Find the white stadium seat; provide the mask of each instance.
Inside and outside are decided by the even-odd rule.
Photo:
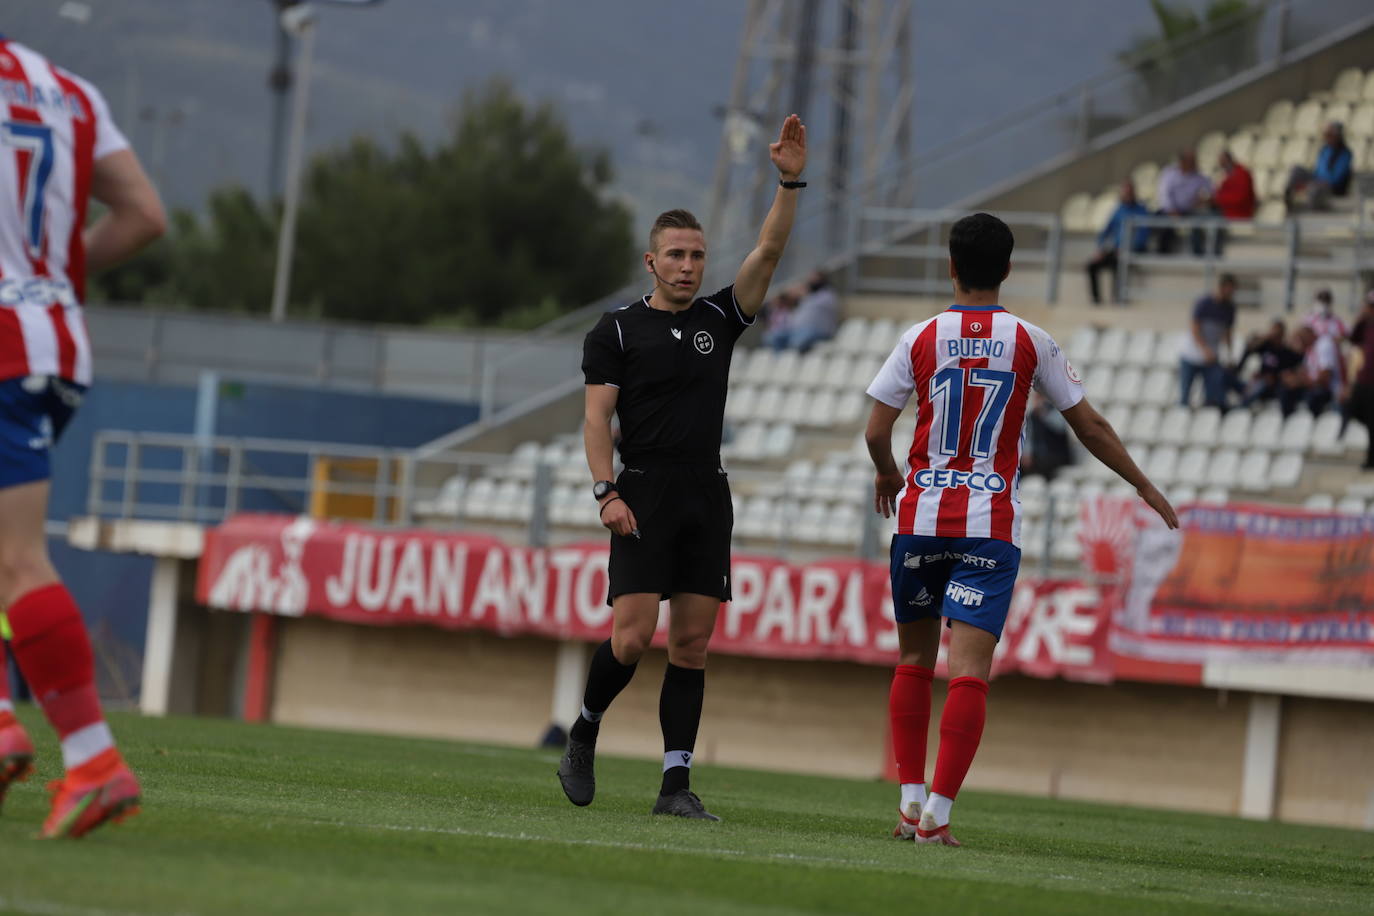
[[[1304,502],[1304,508],[1316,511],[1321,511],[1325,512],[1334,510],[1335,500],[1331,494],[1327,493],[1314,493],[1307,498]]]
[[[1206,463],[1206,483],[1213,486],[1228,486],[1235,482],[1239,475],[1241,459],[1240,452],[1234,449],[1224,448],[1217,450]]]
[[[757,460],[762,457],[766,426],[760,422],[750,422],[739,427],[734,439],[721,449],[726,456],[750,461]]]
[[[1233,133],[1229,138],[1228,147],[1234,158],[1243,164],[1249,165],[1256,140],[1256,136],[1254,132],[1248,129],[1242,129]]]
[[[1142,400],[1144,393],[1144,373],[1138,366],[1127,366],[1117,371],[1113,382],[1112,397],[1116,402],[1133,403]]]
[[[1270,105],[1264,117],[1263,126],[1266,132],[1270,134],[1282,135],[1290,133],[1294,115],[1294,104],[1288,100],[1279,100]]]
[[[1125,437],[1130,441],[1142,443],[1151,443],[1156,440],[1161,418],[1161,410],[1156,406],[1145,405],[1137,408],[1131,417],[1131,424],[1125,431]]]
[[[1355,102],[1361,99],[1365,75],[1358,67],[1352,67],[1341,71],[1333,84],[1332,95],[1334,99],[1350,102]]]
[[[1314,141],[1311,137],[1304,135],[1292,137],[1283,144],[1277,165],[1281,168],[1290,168],[1294,166],[1311,165],[1315,158],[1313,150]]]
[[[1253,165],[1257,168],[1276,168],[1280,166],[1281,155],[1283,148],[1283,141],[1279,135],[1270,134],[1260,138],[1254,147],[1252,154]]]
[[[1143,367],[1153,367],[1154,354],[1159,335],[1154,330],[1148,329],[1131,331],[1124,356],[1127,363]]]
[[[1270,468],[1269,475],[1269,482],[1272,487],[1286,489],[1297,487],[1301,481],[1304,462],[1303,456],[1299,453],[1288,452],[1280,454],[1274,461]]]
[[[785,395],[785,391],[781,386],[771,385],[761,389],[754,407],[753,416],[764,420],[778,420],[781,414]]]
[[[1220,445],[1238,448],[1248,445],[1250,440],[1250,431],[1254,416],[1246,409],[1233,409],[1227,413],[1221,423],[1217,438]]]
[[[1273,408],[1261,412],[1254,420],[1251,430],[1250,445],[1254,447],[1273,450],[1278,448],[1284,419],[1279,409]]]
[[[1208,480],[1211,456],[1210,450],[1201,446],[1190,446],[1179,456],[1175,478],[1177,482],[1199,486],[1206,484]]]
[[[839,424],[848,424],[856,422],[868,413],[872,401],[861,389],[837,393],[833,422]]]
[[[1094,199],[1090,220],[1094,232],[1100,231],[1106,224],[1119,201],[1119,190],[1114,186],[1097,195]]]
[[[1199,445],[1216,445],[1218,438],[1218,433],[1221,421],[1221,413],[1216,407],[1205,407],[1195,411],[1188,432],[1188,443]]]
[[[1364,499],[1360,497],[1347,495],[1339,500],[1334,507],[1336,512],[1348,515],[1362,515],[1366,514],[1366,505]]]
[[[1071,195],[1062,206],[1060,216],[1063,229],[1068,232],[1075,233],[1091,233],[1096,231],[1090,222],[1092,202],[1092,196],[1085,192],[1079,192]]]
[[[1367,449],[1368,441],[1368,431],[1363,424],[1356,422],[1349,422],[1345,434],[1342,438],[1346,452],[1363,452]]]
[[[865,350],[872,354],[886,357],[894,348],[901,330],[910,325],[905,325],[899,329],[897,322],[888,318],[881,318],[873,321],[869,329]]]
[[[1163,407],[1173,403],[1178,393],[1178,383],[1176,370],[1165,368],[1157,368],[1151,371],[1146,379],[1142,394],[1143,403]]]
[[[1120,365],[1124,360],[1127,347],[1128,335],[1125,330],[1118,328],[1111,328],[1102,332],[1098,340],[1095,362],[1110,364],[1114,366]]]
[[[1339,413],[1330,410],[1318,418],[1313,429],[1312,442],[1313,450],[1319,455],[1339,455],[1343,450],[1343,446],[1340,441],[1341,419]]]
[[[1120,435],[1124,435],[1123,431],[1129,428],[1133,411],[1129,405],[1121,403],[1116,403],[1109,406],[1102,412],[1104,418]]]
[[[1295,451],[1304,452],[1311,446],[1314,433],[1315,419],[1308,410],[1297,410],[1286,419],[1280,432],[1279,447],[1286,451]]]
[[[1263,491],[1268,489],[1269,485],[1270,457],[1268,452],[1263,450],[1254,450],[1245,454],[1240,464],[1236,479],[1242,489],[1254,491]]]
[[[1324,104],[1319,101],[1310,99],[1303,102],[1294,110],[1291,127],[1289,133],[1305,137],[1315,135],[1321,128],[1324,122]]]
[[[740,384],[730,389],[728,393],[725,408],[725,416],[733,422],[740,422],[752,419],[755,415],[755,407],[758,400],[759,392],[755,386],[747,384]]]
[[[1209,171],[1213,168],[1219,157],[1221,152],[1226,148],[1227,138],[1223,132],[1216,130],[1205,133],[1197,142],[1195,148],[1200,170]]]
[[[1174,445],[1160,445],[1153,449],[1149,454],[1146,462],[1147,474],[1157,485],[1166,485],[1173,482],[1177,479],[1180,456],[1179,451]]]
[[[1188,434],[1191,423],[1191,412],[1188,407],[1174,406],[1165,411],[1157,433],[1158,439],[1161,443],[1176,445],[1185,445],[1189,443]]]
[[[742,377],[744,381],[760,385],[768,383],[772,375],[772,368],[776,355],[772,350],[764,347],[760,347],[753,350],[745,372]]]
[[[785,350],[776,354],[769,368],[768,377],[765,381],[772,384],[790,387],[796,384],[799,378],[798,370],[801,359],[801,354],[794,350]]]
[[[836,353],[830,358],[820,382],[826,386],[837,390],[846,389],[850,386],[854,363],[854,359],[849,355],[842,353]]]
[[[1096,349],[1099,333],[1095,328],[1084,326],[1078,328],[1068,342],[1067,354],[1070,360],[1080,366],[1085,366],[1095,361],[1096,357]]]
[[[1214,505],[1226,505],[1229,501],[1229,492],[1227,488],[1218,486],[1213,486],[1201,490],[1198,495],[1197,500],[1200,503]]]
[[[867,319],[859,317],[852,317],[846,319],[840,326],[833,342],[836,349],[840,351],[855,354],[863,351],[867,340],[868,324]]]
[[[781,457],[791,452],[795,442],[795,430],[792,425],[779,422],[770,427],[766,436],[763,452],[768,457]]]
[[[803,395],[804,405],[801,409],[804,416],[795,421],[800,425],[818,427],[830,426],[834,421],[836,409],[836,393],[829,390],[820,390],[811,395],[803,388],[798,393]],[[783,420],[793,420],[785,409]]]

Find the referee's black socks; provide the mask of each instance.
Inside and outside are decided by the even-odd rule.
[[[704,669],[685,668],[669,663],[666,669],[660,699],[659,713],[665,749],[663,780],[660,794],[666,796],[688,788],[690,783],[690,769],[703,705],[704,687]]]
[[[583,709],[570,730],[570,739],[581,742],[596,743],[601,718],[617,695],[629,684],[638,664],[623,665],[615,658],[609,639],[595,649],[590,663],[587,683],[584,694]]]

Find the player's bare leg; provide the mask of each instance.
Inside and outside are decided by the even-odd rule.
[[[6,607],[16,658],[47,718],[60,737],[65,771],[63,779],[50,784],[54,806],[41,831],[45,837],[78,837],[110,819],[122,819],[137,810],[140,787],[116,749],[111,731],[103,718],[94,683],[94,658],[81,614],[48,559],[44,527],[50,485],[44,479],[0,489],[0,599]]]
[[[987,631],[954,619],[952,626],[949,654],[949,689],[941,720],[939,753],[931,793],[923,810],[915,839],[919,842],[956,846],[961,845],[949,832],[950,810],[978,748],[986,716],[987,683],[997,639]]]
[[[662,786],[652,812],[695,819],[720,820],[705,809],[699,798],[690,789],[690,771],[701,714],[704,694],[704,674],[709,640],[714,628],[720,605],[719,597],[687,593],[672,595],[668,643],[668,662],[660,698],[660,720],[664,741],[664,765]]]
[[[613,601],[613,629],[611,638],[596,648],[590,664],[582,709],[570,732],[568,746],[560,762],[558,774],[563,790],[572,803],[579,806],[590,805],[595,795],[594,759],[600,721],[613,700],[630,682],[640,658],[649,645],[657,625],[660,598],[658,594],[634,593],[617,596]]]
[[[931,703],[931,687],[940,641],[941,618],[932,618],[897,624],[900,654],[890,690],[889,711],[892,739],[900,786],[899,821],[892,833],[896,839],[914,839],[927,796],[925,770]]]

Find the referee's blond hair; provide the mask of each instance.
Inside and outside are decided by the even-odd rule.
[[[649,247],[651,251],[657,251],[658,240],[662,231],[668,229],[682,229],[704,231],[702,226],[694,214],[685,209],[672,209],[662,213],[655,219],[649,234]]]

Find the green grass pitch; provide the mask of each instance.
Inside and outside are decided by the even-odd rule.
[[[40,778],[13,788],[0,821],[0,911],[89,916],[156,913],[609,913],[618,914],[949,913],[1370,912],[1374,907],[1374,834],[969,792],[954,813],[963,848],[917,847],[890,839],[896,789],[877,783],[700,766],[694,785],[724,823],[685,822],[648,815],[659,776],[657,763],[606,758],[599,761],[599,795],[594,806],[576,810],[564,800],[554,775],[556,756],[546,752],[258,726],[211,720],[111,717],[127,757],[143,779],[145,802],[141,816],[73,843],[32,840],[46,809],[42,781],[59,775],[55,744],[30,708],[21,714],[40,743]]]

